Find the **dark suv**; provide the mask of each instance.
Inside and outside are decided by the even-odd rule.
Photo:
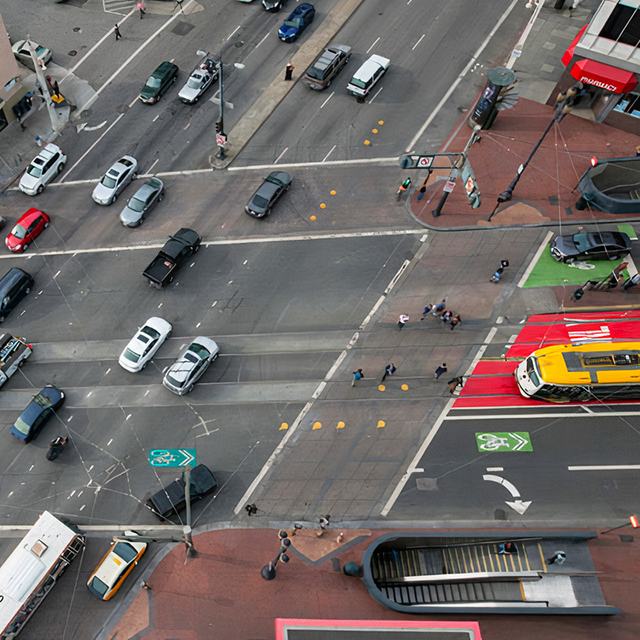
[[[155,104],[160,98],[177,79],[178,67],[169,61],[165,61],[160,64],[147,81],[140,94],[140,100],[145,103],[150,104]]]
[[[317,90],[322,90],[329,86],[334,77],[342,70],[349,60],[351,56],[351,47],[344,45],[332,45],[325,50],[307,70],[304,79],[304,83],[312,89]]]

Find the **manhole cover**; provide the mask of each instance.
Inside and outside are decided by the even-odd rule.
[[[79,27],[75,27],[74,26],[73,31],[77,33],[77,32],[81,32],[81,28]]]
[[[196,25],[185,22],[178,22],[171,31],[178,35],[185,35],[189,33]]]
[[[244,41],[237,41],[234,46],[237,48],[239,48],[243,46],[245,44]]]
[[[72,57],[77,55],[77,51],[76,50],[72,50],[68,52],[68,55]]]
[[[89,108],[88,110],[84,110],[80,115],[81,118],[86,118],[92,115],[92,112]]]

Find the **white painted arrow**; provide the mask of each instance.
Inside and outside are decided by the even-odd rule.
[[[107,121],[105,120],[100,124],[92,127],[86,126],[84,128],[85,131],[93,131],[97,130],[101,128],[107,124]]]
[[[528,443],[528,440],[527,440],[521,436],[516,433],[512,432],[508,433],[512,438],[516,440],[518,442],[512,447],[512,451],[517,451],[519,450]]]
[[[512,502],[506,501],[504,502],[522,516],[532,503],[531,501],[522,501],[520,494],[516,487],[509,481],[499,476],[489,474],[485,474],[482,478],[486,481],[494,482],[500,484],[506,488],[516,500]]]

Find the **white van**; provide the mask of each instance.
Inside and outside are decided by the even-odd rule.
[[[370,92],[377,82],[384,74],[390,66],[390,60],[374,54],[359,68],[347,86],[347,92],[363,100]]]

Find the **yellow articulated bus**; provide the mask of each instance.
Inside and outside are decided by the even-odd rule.
[[[556,403],[579,402],[594,400],[640,399],[640,341],[629,342],[589,343],[578,345],[567,344],[545,347],[536,351],[519,364],[514,373],[518,387],[522,395],[528,398]]]

